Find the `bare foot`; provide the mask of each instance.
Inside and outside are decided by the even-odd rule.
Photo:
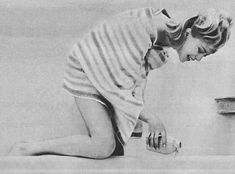
[[[32,155],[30,152],[30,147],[29,143],[25,142],[20,142],[15,144],[14,144],[9,153],[8,152],[8,156],[27,156]]]

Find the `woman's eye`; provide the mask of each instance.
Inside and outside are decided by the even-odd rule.
[[[202,49],[202,48],[199,47],[198,49],[198,53],[204,53]]]
[[[208,55],[207,51],[203,48],[199,47],[198,50],[199,55],[200,54],[204,54],[204,57]]]

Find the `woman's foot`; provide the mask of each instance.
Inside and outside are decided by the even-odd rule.
[[[25,142],[21,142],[17,143],[14,145],[13,146],[8,154],[8,156],[27,156],[32,155],[30,151],[30,148],[29,143]]]

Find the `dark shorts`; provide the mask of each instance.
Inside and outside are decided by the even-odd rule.
[[[124,154],[124,150],[123,146],[117,138],[115,135],[116,145],[116,146],[114,151],[111,156],[123,156]]]

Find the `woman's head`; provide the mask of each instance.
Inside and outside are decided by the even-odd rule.
[[[232,25],[232,18],[225,12],[221,11],[217,11],[211,8],[210,10],[188,19],[182,24],[177,24],[171,21],[167,23],[167,29],[166,31],[169,38],[170,43],[177,51],[182,62],[192,60],[201,60],[202,57],[206,56],[215,52],[224,45],[229,38],[230,34],[230,29]]]

